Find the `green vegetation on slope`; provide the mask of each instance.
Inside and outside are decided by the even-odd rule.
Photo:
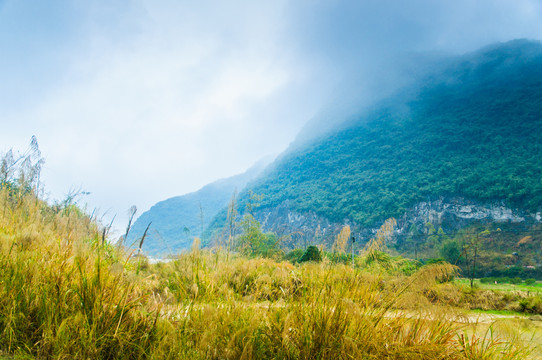
[[[456,59],[450,67],[422,81],[414,96],[400,97],[364,116],[347,128],[300,149],[295,149],[278,160],[273,171],[254,185],[253,192],[264,195],[262,207],[276,206],[287,200],[294,211],[312,211],[338,223],[348,217],[363,226],[371,226],[387,218],[400,216],[410,207],[418,202],[443,197],[459,197],[486,202],[504,201],[507,205],[535,212],[542,207],[542,146],[540,142],[542,128],[542,44],[524,41],[516,41],[490,48]]]

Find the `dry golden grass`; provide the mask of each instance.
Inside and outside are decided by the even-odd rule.
[[[488,336],[482,337],[468,333],[449,308],[428,302],[426,293],[443,291],[439,281],[454,272],[453,266],[437,265],[426,267],[410,276],[400,275],[388,259],[379,255],[380,244],[374,243],[366,254],[374,259],[362,259],[355,268],[326,261],[298,266],[262,258],[247,259],[220,251],[200,250],[197,242],[190,252],[169,263],[150,264],[142,257],[130,257],[107,243],[102,244],[98,225],[74,206],[56,210],[29,194],[16,196],[0,189],[0,351],[4,354],[34,358],[136,359],[140,358],[173,359],[503,359],[522,358],[524,349]]]

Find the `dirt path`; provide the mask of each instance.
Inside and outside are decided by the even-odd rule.
[[[534,321],[528,316],[512,314],[502,314],[480,313],[474,313],[470,312],[465,315],[465,320],[463,321],[460,319],[458,322],[486,324],[489,324],[499,320],[514,319],[521,319],[525,320]]]

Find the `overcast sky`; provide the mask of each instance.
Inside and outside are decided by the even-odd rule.
[[[73,187],[92,193],[80,200],[109,218],[117,213],[118,227],[123,227],[128,208],[135,204],[141,213],[158,201],[193,191],[214,180],[242,172],[265,155],[283,152],[306,122],[330,108],[366,101],[380,88],[389,88],[399,76],[395,66],[408,54],[419,52],[463,53],[494,42],[519,38],[542,39],[542,7],[539,0],[386,0],[328,1],[310,0],[236,1],[100,0],[86,1],[52,0],[48,1],[0,0],[0,152],[26,148],[32,135],[36,135],[46,162],[42,177],[51,200],[60,199]]]

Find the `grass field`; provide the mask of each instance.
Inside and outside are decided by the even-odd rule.
[[[531,293],[538,294],[542,293],[542,283],[538,282],[532,285],[519,284],[497,283],[498,284],[490,283],[483,283],[478,279],[474,279],[474,286],[479,289],[485,290],[504,291],[516,291],[527,292]],[[454,279],[454,283],[464,286],[470,286],[470,280],[465,278],[458,278]]]
[[[108,359],[289,359],[522,359],[527,356],[529,345],[518,331],[483,332],[474,328],[461,309],[447,304],[453,300],[460,301],[463,295],[461,287],[445,281],[456,271],[449,263],[425,266],[407,276],[389,256],[383,256],[378,248],[387,234],[380,232],[366,249],[353,269],[351,265],[334,264],[327,259],[297,265],[259,257],[248,258],[220,249],[200,250],[197,239],[191,251],[167,263],[150,264],[144,257],[134,257],[132,252],[104,243],[100,226],[75,206],[53,207],[35,198],[32,194],[2,189],[0,193],[0,327],[0,353],[6,358]]]
[[[510,315],[501,315],[490,314],[488,315],[478,312],[471,315],[472,324],[467,327],[470,334],[475,334],[480,337],[485,336],[488,332],[492,332],[495,337],[503,340],[508,339],[514,339],[511,341],[521,342],[530,349],[528,353],[524,354],[524,359],[542,359],[542,322],[529,320],[529,316],[523,316],[518,314]]]

